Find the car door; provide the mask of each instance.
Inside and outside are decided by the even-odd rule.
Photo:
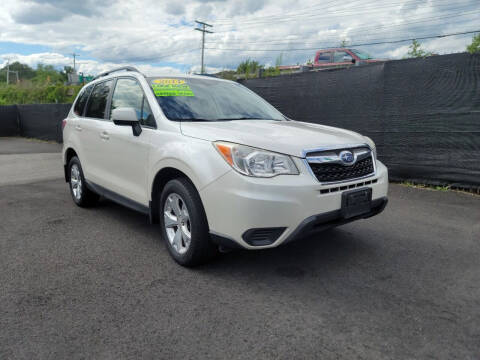
[[[102,159],[99,155],[103,151],[105,139],[102,138],[102,134],[105,130],[107,104],[113,84],[113,79],[104,81],[95,84],[88,100],[84,115],[78,124],[82,140],[82,149],[80,159],[86,180],[92,182],[98,185],[104,186],[107,175],[105,171]]]
[[[94,85],[89,85],[91,86],[84,87],[79,94],[77,99],[74,105],[73,112],[72,116],[68,120],[69,125],[71,126],[71,130],[69,138],[68,137],[69,144],[65,144],[74,148],[79,158],[82,163],[84,172],[85,174],[85,166],[87,165],[83,155],[84,151],[84,143],[86,140],[83,132],[84,120],[84,114],[87,102],[90,95],[93,89]]]
[[[352,55],[347,52],[342,50],[343,51],[335,51],[333,55],[333,61],[336,66],[340,66],[351,65],[353,64],[353,59]]]
[[[107,189],[136,202],[148,206],[149,196],[147,192],[147,167],[150,150],[150,141],[152,133],[156,126],[150,107],[141,86],[135,78],[129,77],[119,77],[116,81],[109,107],[109,119],[106,123],[105,134],[108,138],[105,143],[104,151],[100,154],[107,178]],[[115,125],[111,118],[112,110],[121,107],[130,107],[136,110],[142,129],[140,136],[134,136],[132,127]]]

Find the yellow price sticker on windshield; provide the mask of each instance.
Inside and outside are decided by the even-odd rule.
[[[162,78],[160,79],[156,79],[152,81],[151,85],[154,92],[155,96],[159,97],[166,96],[194,96],[193,92],[185,80],[177,79]]]
[[[181,85],[186,83],[186,81],[185,80],[177,79],[170,79],[166,78],[168,79],[157,79],[153,80],[153,84],[172,85]]]

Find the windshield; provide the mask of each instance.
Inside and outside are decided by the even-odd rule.
[[[165,116],[170,120],[199,121],[221,121],[250,119],[269,120],[285,120],[284,116],[260,97],[238,83],[207,79],[174,77],[164,78],[148,78],[150,85]]]
[[[363,51],[355,49],[349,49],[354,53],[362,60],[367,60],[372,58],[369,54]]]

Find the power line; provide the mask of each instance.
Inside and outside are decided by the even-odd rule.
[[[441,38],[460,35],[471,34],[480,32],[480,30],[473,30],[475,31],[470,31],[453,33],[447,34],[418,37],[411,38],[398,40],[384,41],[366,43],[352,44],[348,45],[348,47],[353,47],[374,45],[399,43],[409,41],[418,40],[422,40],[436,38]],[[312,48],[304,48],[282,49],[251,49],[229,48],[207,48],[205,49],[224,51],[253,51],[255,52],[280,51],[284,52],[295,51],[318,50],[319,47],[314,47]]]
[[[415,21],[408,21],[400,24],[386,25],[364,26],[360,26],[355,28],[355,32],[359,32],[359,30],[362,30],[362,35],[368,35],[372,33],[378,34],[379,31],[385,31],[390,28],[401,27],[408,25],[417,24],[423,24],[429,22],[448,19],[453,18],[457,19],[458,17],[463,16],[473,15],[474,13],[478,13],[478,11],[472,11],[474,12],[459,13],[451,14],[443,16],[438,16],[427,18],[423,18],[412,19]],[[304,44],[309,41],[299,41],[296,39],[273,38],[263,41],[259,41],[245,42],[241,40],[229,40],[228,43],[255,44],[266,43],[274,45],[275,44],[289,44],[300,43]],[[324,38],[323,40],[337,40],[339,36],[329,36],[328,38]],[[207,42],[207,44],[212,44],[212,42]],[[443,22],[442,24],[444,25],[447,23]],[[295,34],[289,34],[292,35],[298,36]],[[400,32],[401,30],[395,30]],[[308,36],[307,34],[302,36]],[[410,30],[410,28],[406,30]]]
[[[342,14],[351,15],[356,15],[358,12],[351,14],[349,12],[357,9],[366,10],[370,13],[375,10],[380,9],[387,9],[391,7],[396,7],[401,6],[401,10],[415,9],[428,7],[428,6],[433,4],[422,0],[416,0],[417,2],[413,0],[407,3],[403,1],[393,0],[398,2],[383,3],[379,5],[377,0],[344,8],[336,6],[328,6],[324,8],[318,9],[321,12],[312,12],[312,11],[302,14],[289,15],[281,14],[275,17],[271,16],[253,18],[249,20],[247,19],[241,21],[242,26],[248,25],[269,23],[288,22],[294,19],[302,18],[323,17],[335,14],[344,15]],[[223,27],[234,26],[238,20],[231,20],[229,23],[233,25],[226,24],[220,24],[216,27]],[[468,2],[462,4],[460,3],[455,4],[458,6],[466,7],[470,7],[474,4]],[[448,6],[452,3],[445,0],[437,0],[435,4],[437,8],[442,2],[446,1]],[[351,5],[356,1],[354,0],[347,5]]]
[[[289,11],[282,13],[271,14],[271,15],[261,17],[257,17],[254,19],[271,18],[282,17],[291,15],[295,15],[318,7],[320,5],[318,4],[316,5],[309,6],[299,10],[300,11]],[[229,23],[233,23],[235,20],[223,18],[225,19],[215,19],[214,22],[217,23],[223,23],[227,24]],[[326,3],[327,4],[322,4],[321,9],[326,9],[331,7],[329,6],[325,7],[325,5],[334,4],[339,2],[337,0],[333,0]],[[360,0],[354,0],[351,2],[355,2]]]
[[[171,53],[159,56],[155,56],[133,57],[129,58],[131,63],[132,62],[146,62],[158,60],[189,53],[195,51],[201,50],[201,48],[182,47],[182,48],[175,49],[179,51],[171,52]]]
[[[369,8],[361,7],[366,11],[342,13],[331,11],[333,12],[327,12],[320,14],[311,14],[305,18],[300,19],[303,23],[311,21],[317,21],[320,19],[331,19],[335,17],[341,16],[342,18],[354,16],[357,17],[363,15],[369,15],[378,12],[383,12],[386,10],[382,10],[378,6],[371,9]],[[275,20],[271,22],[265,21],[266,22],[256,23],[250,24],[242,22],[241,26],[241,30],[256,28],[260,26],[273,25],[292,22],[292,19],[285,18],[283,19]],[[465,10],[471,7],[469,6],[462,6],[460,7],[453,7],[447,8],[441,9],[445,11]],[[231,25],[229,30],[227,29],[215,32],[218,34],[231,32],[235,31],[235,25]],[[478,9],[474,10],[466,11],[473,13],[478,11]]]
[[[205,73],[204,72],[204,60],[205,40],[205,33],[213,33],[212,31],[206,30],[206,27],[212,27],[212,25],[196,20],[194,21],[199,25],[201,25],[201,28],[196,28],[193,30],[201,31],[202,33],[202,43],[201,62],[201,74]]]

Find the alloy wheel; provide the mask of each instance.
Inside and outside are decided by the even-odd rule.
[[[70,178],[70,182],[72,191],[74,198],[78,201],[80,201],[82,196],[82,181],[80,173],[80,170],[77,164],[73,164],[71,167]]]
[[[191,242],[191,226],[189,213],[185,202],[181,196],[175,193],[171,193],[167,198],[164,205],[164,226],[169,242],[175,251],[180,254],[187,252]]]

